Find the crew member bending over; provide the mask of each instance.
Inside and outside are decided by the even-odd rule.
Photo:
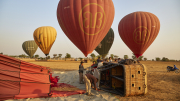
[[[98,79],[94,76],[88,73],[83,76],[85,83],[86,89],[86,93],[88,96],[92,96],[91,91],[91,87],[95,89],[96,90],[98,90],[96,84],[98,81]],[[94,86],[95,87],[92,86],[93,84]]]

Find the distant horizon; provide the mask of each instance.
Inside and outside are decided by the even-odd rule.
[[[33,35],[36,28],[43,26],[51,26],[55,28],[57,32],[57,37],[50,51],[51,58],[54,54],[62,54],[63,57],[67,53],[71,54],[71,57],[77,58],[81,57],[83,58],[85,57],[81,51],[72,43],[64,33],[58,23],[56,13],[59,0],[48,1],[38,0],[25,1],[23,0],[14,1],[10,0],[1,0],[0,3],[0,44],[0,53],[3,52],[3,54],[12,55],[16,55],[27,54],[23,51],[22,46],[22,42],[29,40],[34,40]],[[113,44],[107,56],[108,58],[112,54],[116,55],[122,58],[127,54],[132,59],[132,52],[126,45],[122,40],[119,35],[118,29],[118,25],[121,19],[128,14],[133,12],[140,11],[144,11],[149,12],[155,14],[159,18],[160,22],[160,29],[159,33],[157,37],[147,50],[144,52],[143,56],[150,60],[154,59],[158,56],[161,60],[164,56],[165,57],[171,60],[180,60],[180,19],[180,5],[179,7],[180,1],[178,0],[149,0],[143,1],[145,0],[128,1],[116,0],[112,0],[114,4],[115,10],[115,17],[113,23],[111,27],[114,31],[115,36]],[[46,57],[39,47],[34,55],[38,54],[41,57]],[[98,54],[95,50],[91,53],[93,53],[97,56]],[[90,54],[87,56],[90,57]]]
[[[84,58],[82,59],[89,58],[93,58],[91,56],[86,57],[70,57],[75,59],[78,58]],[[160,60],[162,60],[162,58],[163,58],[165,57],[163,57],[161,58],[161,57],[156,57],[154,58],[153,59],[149,59],[147,58],[147,60],[151,60],[152,61],[154,59],[156,62],[156,58],[159,58],[160,58]],[[4,54],[3,52],[3,55],[11,56],[15,56],[19,57],[19,55],[12,55]],[[132,56],[134,55],[129,56],[128,54],[128,59],[133,59]],[[124,59],[124,57],[120,57],[116,58],[114,56],[114,59],[118,59],[119,58]],[[61,58],[65,58],[66,54],[63,56],[62,54]],[[46,56],[44,57],[39,56],[38,58],[46,58]],[[165,58],[167,58],[170,60],[175,60],[177,59],[169,59],[170,58],[166,57]],[[98,58],[99,56],[100,55],[96,55],[95,58]],[[26,53],[25,54],[27,57],[28,58],[30,58]],[[54,55],[50,56],[51,60],[54,56],[52,56]],[[56,57],[57,58],[59,58],[58,53]],[[107,55],[104,59],[108,58],[111,56],[107,57]],[[143,59],[147,57],[145,57],[143,56],[142,60],[145,60]],[[39,54],[36,54],[32,57],[35,58],[34,56]],[[180,60],[178,60],[176,61],[180,61]],[[23,55],[23,54],[19,54],[22,55]],[[0,53],[2,53],[1,51]],[[91,52],[90,56],[91,54],[92,54]],[[70,55],[71,55],[71,54],[70,53]],[[113,55],[114,55],[114,54],[113,53]],[[48,56],[49,56],[49,55],[48,54]]]

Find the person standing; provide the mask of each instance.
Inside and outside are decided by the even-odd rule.
[[[110,56],[109,58],[109,62],[112,62],[112,58]]]
[[[118,58],[118,62],[117,60],[118,63],[121,62],[121,58]]]
[[[86,89],[86,93],[88,96],[92,96],[91,89],[91,87],[95,89],[93,90],[98,90],[96,86],[96,84],[98,81],[98,79],[94,76],[88,73],[83,76],[85,83]],[[92,86],[93,84],[94,86],[95,87]]]
[[[100,56],[99,58],[98,56],[97,63],[99,63],[101,59],[100,60]]]
[[[84,69],[83,64],[84,62],[82,60],[79,66],[79,83],[82,84],[84,83],[83,78],[83,71]]]
[[[101,59],[98,64],[97,68],[103,66],[103,61]]]
[[[97,78],[98,80],[96,84],[96,86],[99,90],[100,78],[100,74],[98,69],[96,68],[94,71],[94,72],[93,76]]]
[[[93,61],[93,64],[91,66],[91,71],[94,71],[95,68],[97,68],[97,65],[95,61]]]
[[[174,63],[174,70],[178,69]]]

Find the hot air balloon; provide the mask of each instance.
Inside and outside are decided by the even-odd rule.
[[[102,56],[102,58],[106,58],[105,57],[108,53],[113,43],[114,39],[114,32],[112,28],[110,28],[109,32],[107,34],[104,38],[99,44],[96,48],[95,50],[98,54]]]
[[[36,43],[46,56],[49,55],[50,50],[52,46],[55,41],[57,34],[56,29],[52,27],[48,26],[43,26],[45,27],[40,27],[35,30],[33,35],[34,37],[34,39]]]
[[[96,47],[103,39],[105,37],[111,26],[114,18],[114,12],[115,14],[114,7],[112,0],[60,0],[60,1],[57,8],[57,17],[59,24],[61,28],[69,39],[75,44],[77,48],[79,48],[85,56],[86,56],[93,51]]]
[[[25,41],[22,45],[22,47],[26,54],[30,56],[31,58],[33,56],[36,51],[38,47],[34,40],[29,40],[31,41]]]
[[[118,28],[119,32],[119,34],[121,38],[124,42],[131,50],[135,55],[137,58],[143,54],[152,43],[154,41],[158,34],[160,29],[160,22],[158,18],[154,14],[147,12],[133,12],[135,13],[131,13],[122,18],[122,19],[119,24]]]

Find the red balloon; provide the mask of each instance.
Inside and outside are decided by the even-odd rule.
[[[114,7],[112,0],[60,0],[57,10],[57,17],[59,24],[61,28],[69,39],[76,45],[76,47],[80,49],[83,53],[86,56],[94,50],[103,39],[105,37],[111,26],[114,18],[114,12],[115,14]]]
[[[160,29],[160,22],[158,18],[153,14],[148,12],[133,12],[135,13],[131,13],[122,18],[122,19],[119,24],[118,28],[119,32],[119,34],[121,38],[124,42],[131,50],[134,53],[137,58],[143,54],[146,50],[152,43],[154,41],[158,34]]]

